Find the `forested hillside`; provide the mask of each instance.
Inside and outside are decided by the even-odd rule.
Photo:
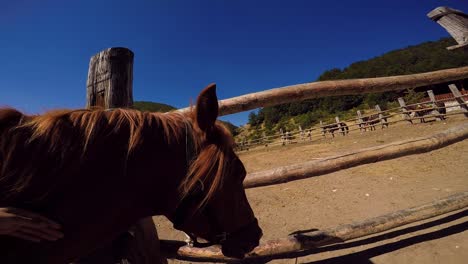
[[[144,101],[137,101],[135,102],[134,103],[134,108],[141,111],[158,112],[166,112],[177,109],[175,107],[165,104],[152,102]]]
[[[343,69],[331,69],[320,75],[317,81],[378,77],[411,74],[464,66],[468,66],[468,54],[461,51],[448,51],[446,47],[456,44],[452,38],[444,38],[438,41],[428,42],[389,52],[383,55],[364,61],[356,62]],[[359,109],[369,109],[378,103],[384,110],[387,106],[387,102],[395,101],[398,96],[416,97],[414,91],[405,91],[405,93],[388,92],[377,94],[331,97],[315,99],[263,108],[256,112],[250,112],[248,123],[251,129],[268,134],[276,133],[279,128],[294,129],[299,125],[303,127],[309,127],[321,120],[326,120],[338,115],[345,117]]]

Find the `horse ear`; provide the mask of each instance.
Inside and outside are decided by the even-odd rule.
[[[216,84],[212,83],[202,90],[202,91],[198,97],[196,107],[196,122],[198,126],[201,130],[206,132],[212,127],[213,127],[218,116],[218,101],[216,93]]]

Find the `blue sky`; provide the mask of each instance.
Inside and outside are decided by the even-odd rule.
[[[212,82],[216,82],[218,86],[218,97],[222,99],[281,86],[314,81],[323,71],[336,67],[342,68],[356,61],[368,59],[392,50],[449,36],[440,26],[426,17],[426,13],[439,6],[448,6],[468,12],[468,0],[390,0],[374,1],[329,0],[325,1],[301,0],[268,1],[252,0],[209,0],[187,1],[171,0],[135,1],[100,1],[96,0],[64,1],[0,0],[0,46],[2,53],[0,67],[0,105],[8,105],[30,113],[39,113],[56,108],[82,108],[85,104],[85,90],[88,66],[90,57],[105,48],[121,46],[128,47],[135,53],[134,70],[134,99],[166,103],[178,107],[186,107],[203,87]],[[248,112],[223,117],[237,125],[247,122]]]

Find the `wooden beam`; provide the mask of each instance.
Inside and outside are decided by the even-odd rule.
[[[133,82],[133,60],[134,56],[133,52],[126,48],[109,48],[95,55],[90,59],[87,83],[87,102],[86,107],[89,108],[94,106],[98,106],[106,108],[131,107],[133,106],[132,84]]]
[[[455,84],[451,84],[450,83],[449,88],[454,96],[454,97],[461,109],[465,116],[466,117],[468,117],[468,107],[466,101],[465,101],[463,96],[460,92]]]
[[[438,106],[437,105],[434,93],[433,94],[433,90],[428,90],[427,92],[431,102],[431,106],[434,108],[433,112],[435,113],[437,122],[438,121],[441,121],[445,119],[446,118],[442,115],[441,114]]]
[[[322,159],[309,161],[304,163],[296,164],[272,169],[248,174],[244,181],[244,188],[251,188],[270,185],[292,181],[326,174],[348,168],[370,163],[397,158],[408,155],[427,152],[461,141],[468,138],[468,123],[466,123],[433,135],[395,142],[379,146],[367,148],[338,155]]]
[[[375,104],[375,109],[376,109],[378,113],[379,121],[380,124],[382,129],[385,127],[388,127],[388,123],[385,119],[384,121],[384,117],[380,106],[377,104],[376,106]]]
[[[352,95],[371,93],[376,93],[390,91],[395,91],[453,81],[468,78],[468,67],[463,67],[409,75],[360,79],[325,81],[293,85],[244,95],[219,101],[220,106],[219,115],[221,116],[251,110],[256,108],[276,105],[310,99],[333,96]],[[183,108],[178,111],[189,111],[189,108]]]
[[[467,47],[468,43],[468,38],[467,40],[468,32],[468,15],[459,10],[454,9],[447,7],[438,7],[433,10],[427,14],[428,17],[440,25],[457,41],[458,45],[447,47],[448,50],[458,49],[460,48]]]
[[[413,124],[411,116],[409,115],[409,111],[403,98],[399,96],[398,101],[402,112],[403,118],[412,124]]]
[[[364,126],[365,125],[363,121],[362,114],[360,110],[357,110],[357,118],[359,129],[361,133],[366,130]]]
[[[338,116],[335,116],[335,121],[338,129],[337,132],[341,133],[344,137],[345,133],[346,132],[342,131],[342,129],[340,128],[342,128],[340,120]]]
[[[334,244],[390,230],[394,228],[434,217],[468,207],[468,191],[451,195],[451,196],[422,205],[394,212],[365,220],[326,229],[303,234],[289,236],[285,238],[267,241],[262,243],[251,252],[246,255],[246,259],[266,257],[297,252],[322,246]],[[188,260],[221,261],[229,261],[234,259],[225,257],[217,246],[213,246],[205,248],[194,248],[186,246],[181,246],[180,241],[174,241],[162,240],[161,247],[168,257]]]

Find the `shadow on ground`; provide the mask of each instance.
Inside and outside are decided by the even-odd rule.
[[[308,264],[343,264],[348,263],[369,264],[373,263],[370,259],[374,257],[398,250],[410,246],[420,243],[445,237],[468,230],[468,221],[436,231],[411,237],[394,242],[374,247],[357,252],[345,255],[312,262],[308,262]],[[422,224],[383,234],[372,237],[351,242],[307,250],[301,252],[279,255],[267,258],[246,260],[238,262],[230,262],[233,263],[256,263],[254,264],[267,263],[274,259],[292,259],[325,252],[351,248],[370,244],[397,237],[403,235],[448,223],[464,217],[468,215],[468,209],[455,214],[447,216],[443,218]]]

